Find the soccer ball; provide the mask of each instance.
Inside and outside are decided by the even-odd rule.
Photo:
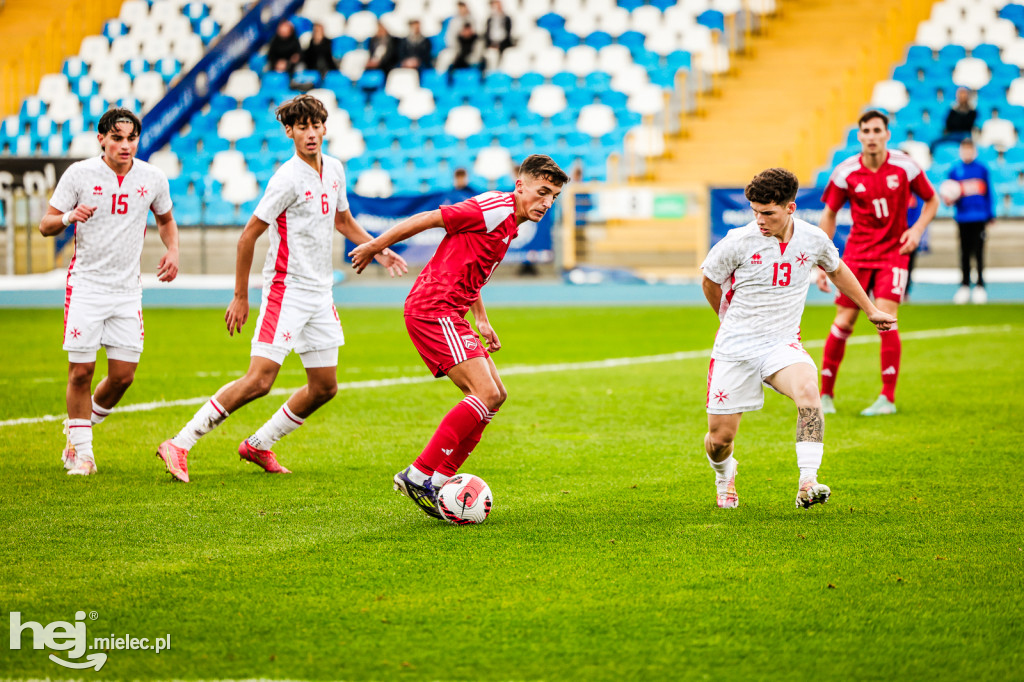
[[[442,486],[438,495],[439,506],[446,519],[453,524],[462,525],[484,523],[492,507],[492,493],[487,483],[477,476],[466,474],[457,474]]]
[[[950,179],[942,182],[939,187],[939,194],[942,199],[947,205],[951,205],[959,200],[962,195],[962,188],[960,182]]]

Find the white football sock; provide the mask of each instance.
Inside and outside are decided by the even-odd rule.
[[[105,408],[99,405],[93,397],[92,404],[91,424],[96,425],[102,423],[107,416],[112,412],[112,409]]]
[[[280,439],[289,434],[303,424],[304,420],[295,415],[288,407],[286,403],[248,439],[249,444],[260,450],[270,450]]]
[[[708,459],[710,466],[716,471],[716,482],[721,481],[726,481],[731,475],[736,462],[731,453],[728,458],[721,462],[714,462],[709,455]]]
[[[801,482],[809,479],[816,480],[817,472],[821,465],[824,445],[819,442],[796,442],[797,463],[800,470],[800,478]]]
[[[430,478],[432,484],[434,488],[439,490],[449,479],[450,477],[447,476],[438,471],[435,471]]]
[[[216,400],[211,398],[197,411],[193,417],[172,441],[175,446],[188,450],[192,448],[200,438],[208,433],[218,426],[230,415]]]
[[[413,464],[409,466],[406,472],[406,476],[415,484],[421,486],[425,483],[425,481],[431,478],[431,476],[421,471]]]
[[[92,425],[90,419],[68,419],[68,438],[75,449],[77,459],[94,461],[95,463],[92,442]]]

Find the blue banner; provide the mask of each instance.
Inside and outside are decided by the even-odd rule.
[[[189,73],[182,78],[144,117],[137,156],[146,161],[151,154],[164,146],[170,139],[226,82],[230,74],[272,37],[279,22],[293,14],[305,0],[260,0],[242,19],[238,24],[220,39]]]
[[[480,193],[472,190],[451,190],[423,195],[397,196],[386,198],[367,198],[352,194],[348,195],[351,211],[357,222],[372,235],[376,237],[406,218],[417,213],[434,210],[440,206],[453,204]],[[503,262],[508,263],[549,263],[553,261],[552,238],[553,211],[549,211],[539,223],[526,222],[519,226],[519,236],[512,241]],[[410,265],[423,265],[430,259],[445,234],[443,229],[430,229],[390,248],[403,256]],[[345,254],[355,246],[347,242]]]
[[[729,230],[744,226],[753,220],[754,216],[742,188],[714,188],[710,190],[711,232],[710,242],[712,246],[724,237]],[[797,208],[795,217],[818,226],[825,206],[821,199],[824,188],[811,187],[799,189],[796,199]],[[842,256],[852,223],[852,215],[847,204],[836,215],[837,226],[834,241]],[[921,211],[920,201],[913,194],[908,213],[908,225],[913,225]],[[928,251],[928,232],[926,229],[919,246],[918,251]]]

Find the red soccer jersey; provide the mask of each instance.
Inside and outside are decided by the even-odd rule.
[[[405,302],[405,312],[407,316],[432,319],[444,315],[454,314],[463,317],[479,296],[480,291],[507,252],[510,242],[519,234],[515,216],[515,200],[512,193],[494,191],[485,193],[453,205],[440,208],[447,234],[414,284]]]
[[[846,201],[850,202],[853,224],[842,259],[850,265],[865,267],[882,267],[893,266],[906,268],[909,255],[899,256],[899,239],[907,227],[907,213],[912,192],[927,202],[934,194],[934,189],[921,168],[905,152],[890,150],[884,163],[875,173],[864,167],[860,153],[835,167],[821,200],[834,211],[838,211]]]

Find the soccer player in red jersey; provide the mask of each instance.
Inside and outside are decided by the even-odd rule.
[[[826,205],[819,225],[830,238],[835,234],[837,213],[848,200],[854,221],[843,256],[863,289],[873,296],[875,304],[882,312],[895,316],[905,293],[910,255],[916,250],[925,229],[937,212],[939,199],[923,171],[905,152],[886,149],[890,134],[887,117],[876,109],[863,113],[858,122],[858,139],[862,146],[862,153],[843,161],[834,169],[822,198]],[[821,395],[824,414],[835,413],[834,389],[837,372],[859,312],[855,303],[840,292],[836,299],[837,313],[825,344],[821,374]],[[882,393],[873,404],[860,413],[866,417],[896,413],[895,391],[900,365],[901,345],[897,329],[895,325],[889,331],[880,331]],[[925,203],[918,219],[908,230],[907,211],[912,192]],[[818,286],[823,291],[830,292],[825,272],[818,272]]]
[[[361,273],[375,255],[389,246],[431,228],[443,227],[447,234],[413,286],[405,302],[405,321],[411,340],[435,377],[447,375],[466,397],[448,412],[421,455],[411,465],[394,476],[394,488],[408,496],[429,516],[443,518],[437,507],[437,492],[448,479],[455,474],[479,442],[483,431],[508,396],[488,351],[496,352],[502,346],[486,315],[479,292],[500,263],[523,222],[540,220],[552,205],[569,177],[550,157],[533,154],[522,163],[513,192],[487,192],[457,204],[414,215],[350,252],[354,269]],[[484,348],[465,317],[467,311],[472,311],[479,332],[489,347]]]

